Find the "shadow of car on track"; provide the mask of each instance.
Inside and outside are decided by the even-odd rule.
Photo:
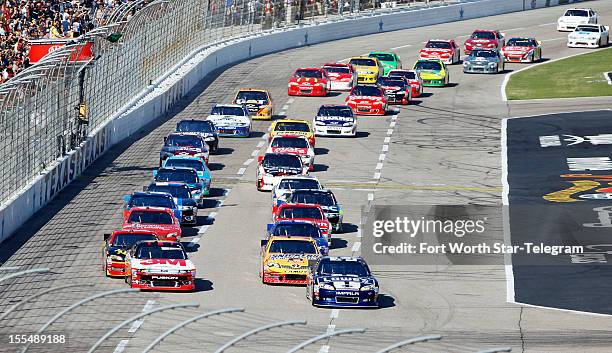
[[[265,135],[267,134],[267,132],[255,131],[251,131],[250,134],[249,138],[260,138]]]
[[[354,233],[358,231],[358,226],[354,224],[344,222],[342,225],[342,229],[340,233],[337,234],[341,234]]]
[[[281,114],[277,115],[273,115],[271,120],[273,121],[276,120],[286,119],[287,117],[287,115],[286,114],[280,115]]]
[[[209,280],[200,278],[196,278],[195,283],[195,290],[192,292],[199,292],[210,291],[214,289],[213,284],[213,282]]]
[[[219,147],[215,153],[213,153],[211,154],[215,156],[220,155],[228,155],[234,152],[234,150],[233,148],[223,147]]]
[[[418,97],[415,98],[427,98],[433,96],[434,94],[430,92],[425,92],[423,93]]]
[[[189,253],[197,252],[199,250],[200,246],[199,244],[195,243],[195,244],[185,241],[186,242],[181,242],[186,252]]]
[[[221,163],[217,163],[209,162],[208,167],[210,171],[216,171],[224,169],[225,165],[226,164]]]
[[[329,149],[325,148],[315,148],[315,155],[325,155],[329,153]]]
[[[319,172],[326,171],[330,168],[326,165],[322,164],[317,164],[315,163],[313,172]]]
[[[378,309],[383,309],[395,307],[395,300],[393,297],[386,294],[379,294],[378,301],[378,305],[379,303]]]
[[[208,201],[217,201],[219,200],[211,200],[211,198],[224,196],[226,191],[226,189],[222,188],[211,187],[209,191],[209,195],[203,200]],[[218,202],[215,204],[217,205],[219,203]]]
[[[345,248],[348,246],[348,241],[343,239],[337,238],[336,238],[332,236],[331,242],[330,247],[329,245],[330,250]]]

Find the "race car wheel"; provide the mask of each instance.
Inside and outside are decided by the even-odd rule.
[[[314,295],[313,291],[310,292],[310,298],[311,304],[314,308],[316,306],[315,302]]]
[[[258,191],[262,191],[262,180],[257,179],[256,182],[256,186]]]

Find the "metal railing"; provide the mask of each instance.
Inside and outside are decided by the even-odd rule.
[[[0,158],[3,168],[3,176],[0,180],[0,205],[8,201],[43,171],[53,165],[55,161],[80,145],[90,133],[102,125],[139,93],[197,48],[234,37],[316,21],[321,22],[359,12],[387,11],[390,7],[425,6],[456,2],[460,0],[395,0],[391,1],[373,0],[154,0],[136,0],[117,7],[104,25],[76,38],[60,49],[55,51],[0,86]],[[77,63],[73,61],[88,42],[92,42],[93,58]]]

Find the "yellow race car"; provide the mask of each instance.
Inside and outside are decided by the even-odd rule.
[[[268,91],[261,89],[252,89],[240,89],[237,93],[233,103],[238,104],[245,105],[253,119],[271,120],[273,116],[273,105],[270,93]]]
[[[361,57],[354,57],[349,60],[349,64],[352,65],[357,74],[357,80],[358,84],[375,84],[379,76],[382,76],[384,70],[381,63],[379,59],[375,57],[359,56]]]
[[[276,136],[291,135],[296,135],[303,136],[307,138],[311,146],[314,148],[315,144],[315,138],[314,131],[311,125],[308,121],[303,120],[287,119],[280,119],[272,122],[271,129],[269,135],[269,142]]]
[[[420,59],[415,63],[413,68],[421,78],[423,83],[422,84],[423,86],[436,87],[443,87],[449,84],[449,75],[448,71],[444,62],[438,59]]]
[[[261,241],[262,251],[261,249],[262,259],[260,275],[264,284],[272,283],[277,284],[307,284],[307,278],[309,261],[313,261],[317,259],[321,256],[316,242],[313,238],[307,237],[272,236],[267,239]]]

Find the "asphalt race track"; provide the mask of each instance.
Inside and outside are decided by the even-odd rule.
[[[443,340],[410,346],[410,352],[472,352],[496,346],[511,346],[514,352],[609,352],[612,318],[507,303],[507,277],[503,266],[373,266],[382,290],[380,310],[336,310],[312,308],[302,287],[263,286],[259,277],[259,243],[271,218],[270,194],[255,191],[256,156],[264,151],[269,122],[254,122],[254,135],[248,139],[221,139],[220,155],[210,156],[214,188],[205,209],[200,210],[200,226],[183,231],[200,278],[195,293],[123,293],[89,302],[59,319],[47,331],[70,332],[69,344],[59,347],[31,347],[28,352],[85,352],[103,334],[121,321],[151,308],[178,303],[197,303],[201,308],[167,311],[130,325],[112,336],[98,352],[140,352],[154,339],[169,328],[202,312],[227,308],[244,308],[246,312],[222,315],[196,322],[176,332],[156,347],[155,352],[212,352],[235,336],[268,323],[290,320],[306,320],[309,324],[276,329],[255,335],[226,352],[284,352],[302,341],[322,333],[349,328],[367,328],[366,333],[341,336],[312,345],[303,352],[373,352],[401,340],[425,334],[442,334]],[[34,332],[58,312],[78,300],[106,290],[128,288],[121,279],[106,279],[101,270],[102,235],[120,226],[123,195],[140,190],[149,183],[164,136],[173,130],[178,119],[206,116],[214,103],[229,102],[240,87],[262,87],[271,90],[277,114],[311,120],[320,104],[344,102],[345,94],[321,98],[290,98],[285,94],[288,77],[296,67],[318,65],[377,50],[396,50],[406,67],[411,66],[426,39],[455,37],[461,43],[477,28],[499,28],[509,36],[534,36],[543,41],[543,58],[552,59],[589,50],[566,48],[566,33],[556,32],[555,24],[564,7],[552,8],[361,37],[297,49],[253,59],[230,68],[202,84],[165,119],[143,130],[140,137],[113,148],[0,249],[1,275],[17,266],[24,268],[50,267],[52,273],[31,275],[2,283],[1,309],[50,287],[80,283],[84,286],[66,289],[34,301],[0,321],[0,333]],[[450,66],[451,88],[426,88],[423,98],[384,117],[360,117],[357,139],[318,138],[315,175],[334,192],[345,209],[345,233],[337,235],[330,252],[334,255],[359,255],[361,208],[368,205],[410,205],[463,204],[502,205],[501,126],[502,118],[581,110],[610,109],[611,98],[596,98],[504,103],[499,90],[505,76],[463,75],[460,65]],[[598,11],[604,24],[612,24],[612,2],[592,1],[587,4]],[[572,309],[610,312],[607,291],[599,293],[604,309],[594,306]],[[14,352],[17,348],[3,343],[0,352]],[[521,69],[526,64],[508,64],[507,70]]]

